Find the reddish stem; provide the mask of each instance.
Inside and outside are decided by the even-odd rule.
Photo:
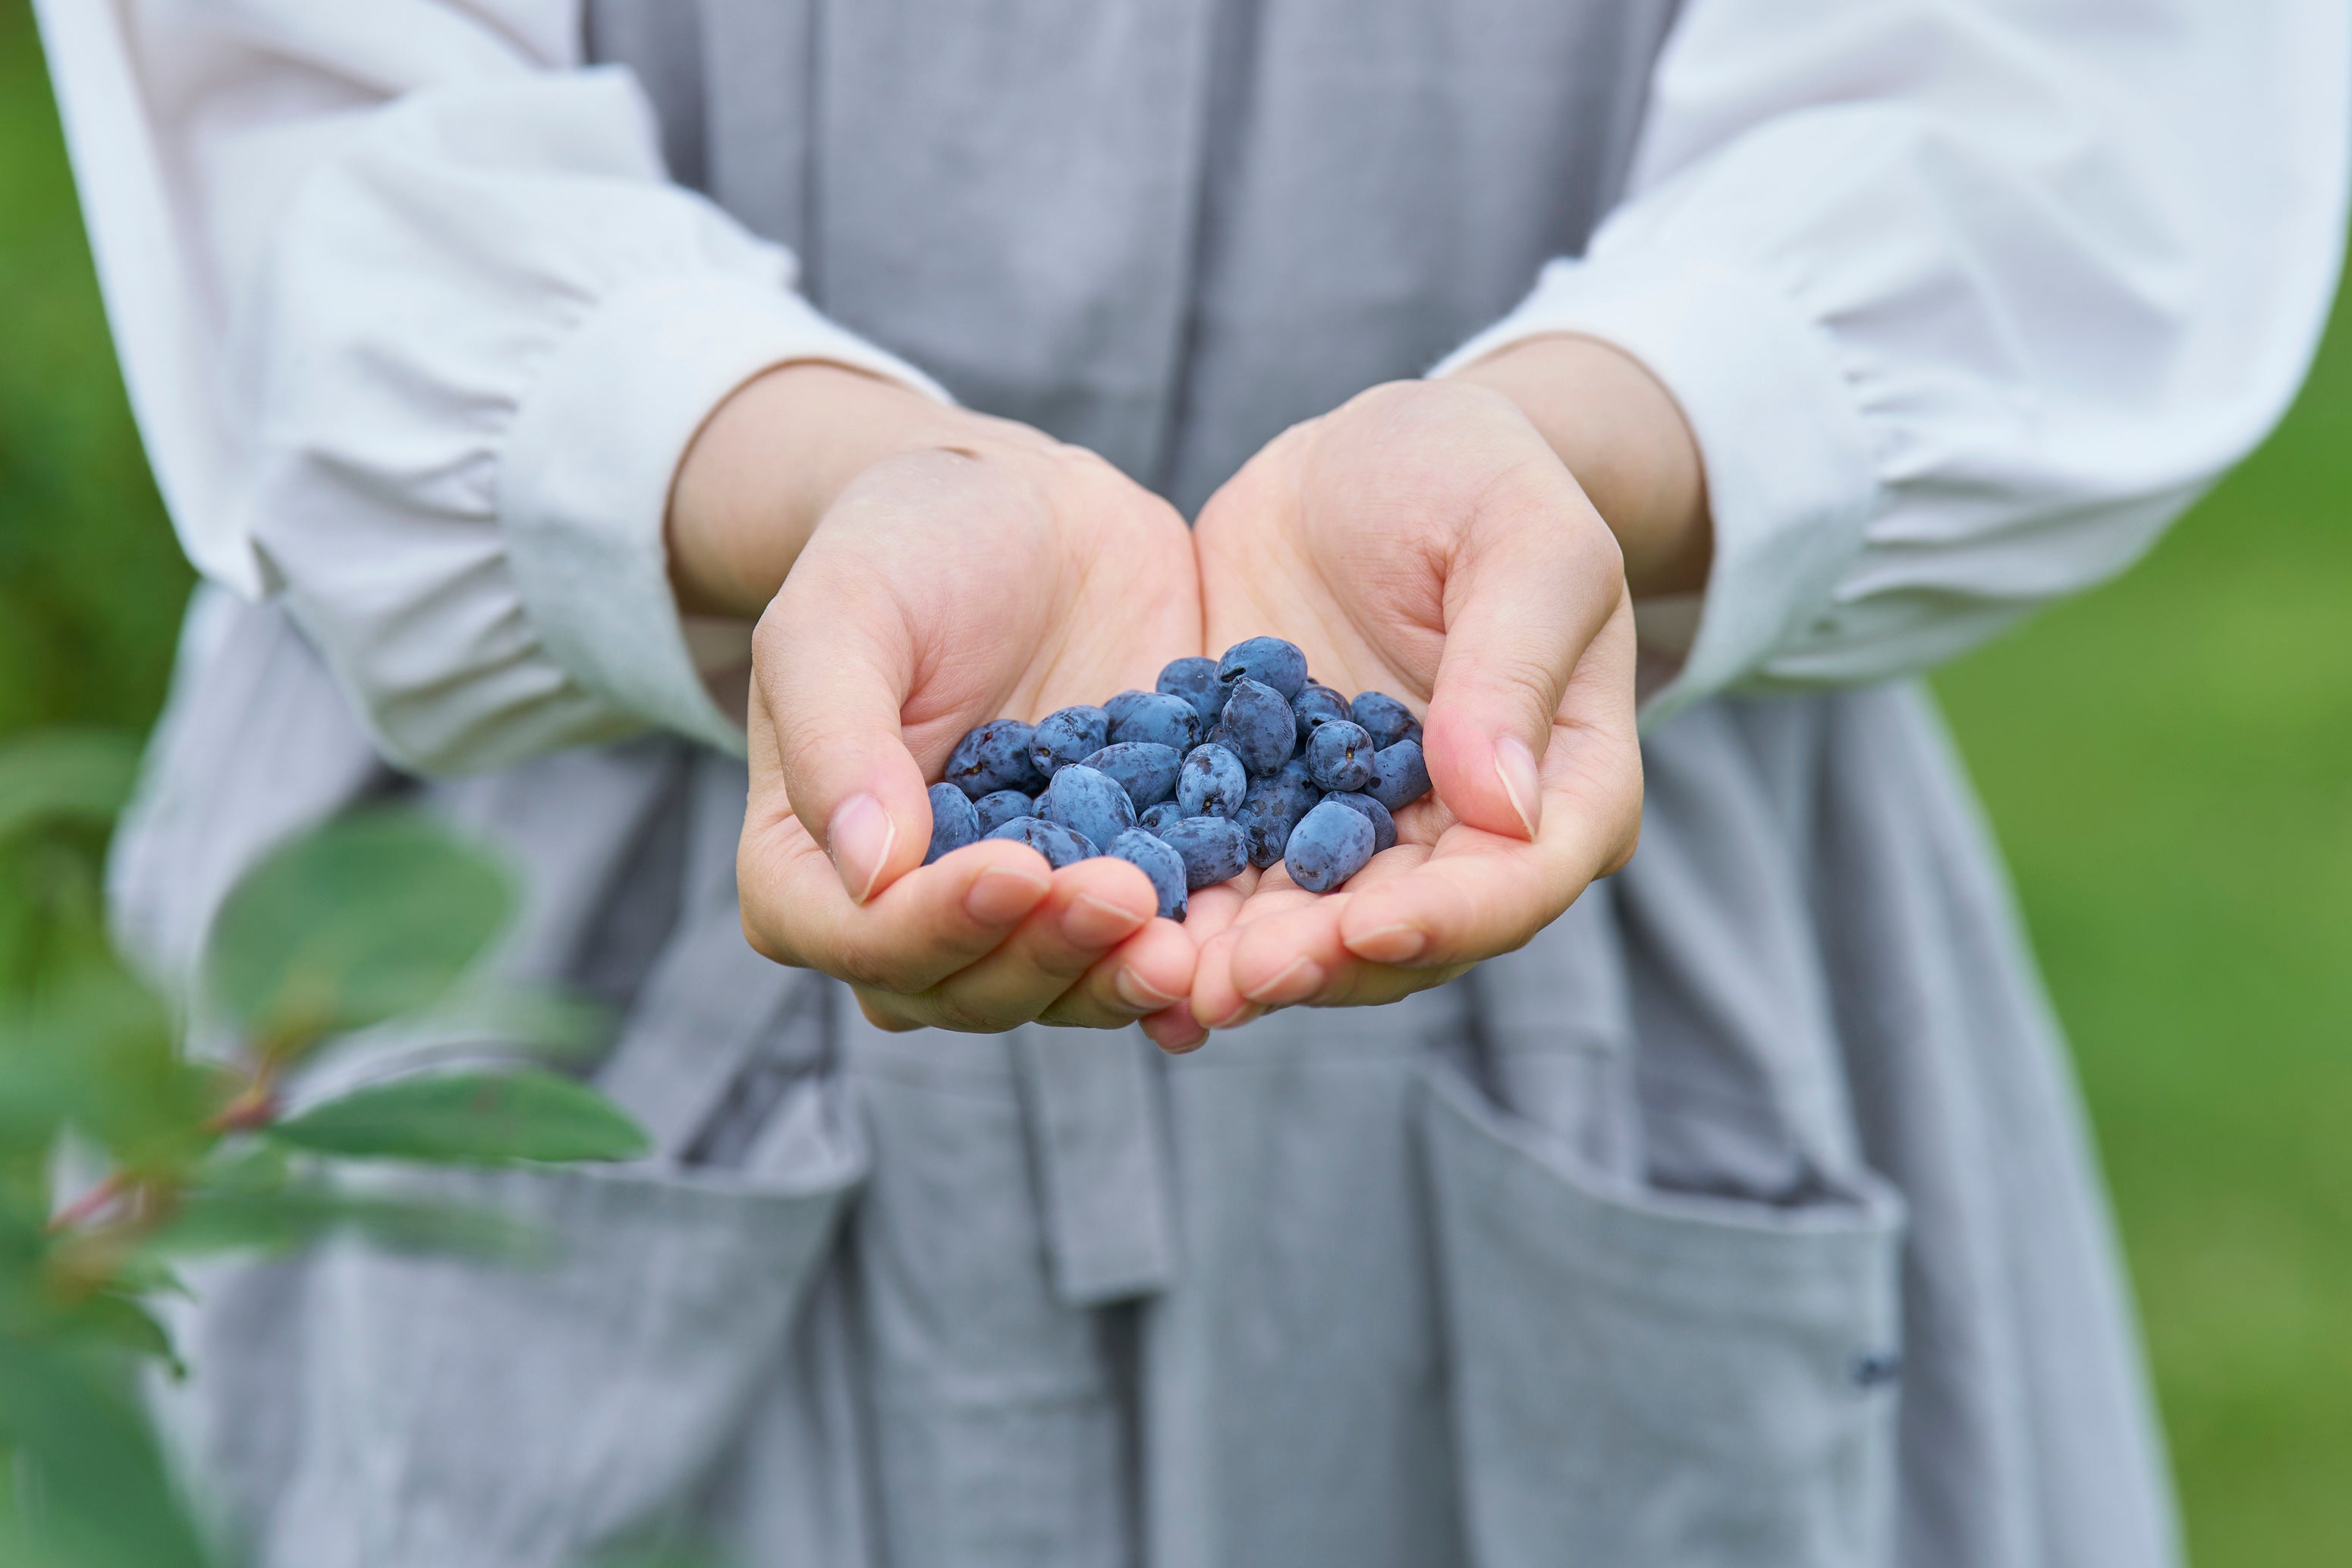
[[[124,1196],[131,1185],[124,1173],[118,1171],[109,1175],[52,1217],[47,1227],[52,1233],[76,1228],[89,1222]]]

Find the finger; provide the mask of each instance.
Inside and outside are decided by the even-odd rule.
[[[792,816],[768,821],[749,814],[739,852],[738,881],[744,931],[752,947],[775,962],[817,970],[882,990],[920,993],[999,947],[1052,893],[1052,874],[1043,856],[1024,845],[992,840],[969,846],[905,875],[862,906],[851,901],[831,862]]]
[[[1542,828],[1541,762],[1568,686],[1582,655],[1624,600],[1622,556],[1563,465],[1547,455],[1528,460],[1484,491],[1449,563],[1444,591],[1445,635],[1424,727],[1423,749],[1436,791],[1458,819],[1492,832],[1532,841]]]
[[[1147,1037],[1166,1052],[1172,1055],[1186,1054],[1208,1040],[1210,1031],[1197,1021],[1188,1002],[1181,1001],[1165,1010],[1147,1017],[1140,1021]]]
[[[914,684],[918,653],[915,631],[882,580],[851,564],[804,555],[760,621],[755,638],[753,784],[756,790],[782,794],[808,833],[830,854],[841,884],[854,903],[862,904],[921,863],[929,843],[930,813],[924,778],[901,737],[901,713]]]
[[[1194,1012],[1202,1020],[1227,1029],[1276,1008],[1303,1004],[1342,1005],[1388,1000],[1440,980],[1417,974],[1383,977],[1368,974],[1372,966],[1347,950],[1340,937],[1340,915],[1358,891],[1408,874],[1429,855],[1428,847],[1406,842],[1378,855],[1338,894],[1316,895],[1297,887],[1278,867],[1271,869],[1233,927],[1203,948],[1194,984]]]
[[[1612,621],[1573,682],[1547,756],[1542,779],[1546,806],[1542,830],[1532,843],[1458,822],[1444,829],[1429,858],[1402,876],[1349,884],[1349,900],[1340,915],[1342,941],[1352,954],[1379,963],[1419,967],[1467,963],[1514,949],[1568,907],[1591,880],[1623,866],[1639,837],[1642,780],[1629,679],[1618,670],[1632,658],[1630,614]]]
[[[1148,878],[1138,866],[1099,855],[1055,872],[1050,894],[992,951],[940,980],[919,998],[941,1027],[977,1031],[1001,1030],[1040,1018],[1101,960],[1152,923],[1157,901]],[[1144,983],[1164,999],[1188,993],[1194,953],[1171,921],[1162,940],[1141,943],[1131,959]],[[1142,1009],[1088,1010],[1082,1000],[1068,1020],[1103,1027],[1132,1020]]]
[[[1155,917],[1088,968],[1079,980],[1045,1008],[1038,1020],[1049,1024],[1092,1028],[1116,1028],[1169,1009],[1188,996],[1198,950],[1178,922]]]

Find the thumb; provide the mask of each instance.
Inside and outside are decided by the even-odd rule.
[[[820,586],[789,580],[762,617],[755,639],[751,740],[753,808],[778,814],[786,808],[829,854],[851,899],[861,904],[923,862],[930,841],[930,809],[923,776],[902,737],[901,714],[914,680],[918,647],[907,617],[886,591],[835,580]]]
[[[1450,564],[1445,587],[1445,635],[1423,734],[1426,760],[1436,792],[1455,818],[1489,832],[1533,841],[1541,827],[1540,768],[1565,692],[1580,659],[1624,596],[1622,559],[1614,540],[1563,467],[1534,464],[1486,492]]]

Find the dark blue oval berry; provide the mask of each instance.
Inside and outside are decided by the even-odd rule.
[[[1035,802],[1031,795],[1016,789],[1004,789],[983,795],[972,803],[978,821],[978,831],[983,835],[990,834],[1004,823],[1019,818],[1036,815]]]
[[[1408,737],[1418,738],[1421,727],[1405,705],[1396,698],[1379,692],[1367,692],[1358,695],[1350,706],[1349,716],[1371,737],[1376,750],[1384,749]]]
[[[1110,727],[1110,740],[1114,742],[1121,737],[1116,732],[1123,716],[1132,711],[1134,704],[1146,696],[1155,695],[1131,689],[1121,692],[1101,705]]]
[[[1308,745],[1314,729],[1335,719],[1345,720],[1350,717],[1349,706],[1344,696],[1333,689],[1310,680],[1292,701],[1297,730],[1297,743],[1302,750]]]
[[[1286,841],[1284,862],[1292,880],[1301,887],[1318,894],[1332,891],[1363,868],[1375,852],[1375,832],[1368,817],[1335,801],[1317,804],[1294,828]]]
[[[1371,780],[1374,747],[1365,729],[1349,720],[1333,720],[1318,727],[1308,744],[1306,759],[1315,784],[1325,790],[1342,792],[1360,790]]]
[[[1296,745],[1296,721],[1286,696],[1273,687],[1245,676],[1235,681],[1219,720],[1227,733],[1223,744],[1237,756],[1252,777],[1273,773],[1292,757]]]
[[[1226,650],[1217,665],[1216,677],[1219,685],[1230,690],[1244,679],[1254,680],[1276,689],[1286,703],[1303,689],[1307,680],[1307,660],[1297,646],[1279,638],[1262,636],[1247,639]]]
[[[943,780],[955,785],[971,800],[1003,789],[1034,790],[1045,782],[1029,758],[1034,731],[1029,724],[1016,719],[1002,718],[982,725],[965,735],[950,754],[943,772]]]
[[[1181,755],[1198,744],[1206,724],[1187,699],[1162,693],[1141,694],[1122,715],[1113,714],[1110,733],[1111,744],[1145,743],[1168,746]]]
[[[1158,900],[1157,915],[1181,921],[1186,913],[1188,886],[1186,862],[1176,850],[1152,834],[1139,828],[1125,831],[1113,840],[1106,853],[1139,867],[1150,879]]]
[[[1344,792],[1328,795],[1326,800],[1345,805],[1366,816],[1374,828],[1374,851],[1376,854],[1394,846],[1399,840],[1393,819],[1387,808],[1370,796],[1360,792]]]
[[[1119,782],[1139,811],[1170,799],[1175,792],[1182,756],[1171,747],[1150,742],[1118,742],[1087,757],[1081,765],[1099,770]]]
[[[1029,757],[1036,771],[1049,780],[1061,768],[1074,764],[1108,744],[1108,718],[1102,708],[1081,705],[1060,709],[1038,723],[1029,744]]]
[[[1154,805],[1144,811],[1139,819],[1139,824],[1143,830],[1164,837],[1166,830],[1183,819],[1184,813],[1180,804],[1172,800]]]
[[[1016,818],[986,835],[988,839],[1005,840],[1026,844],[1045,857],[1051,868],[1056,870],[1100,853],[1092,841],[1061,825],[1038,818]]]
[[[1362,790],[1393,811],[1426,795],[1431,788],[1431,780],[1419,742],[1409,738],[1381,749],[1373,758],[1373,777]]]
[[[1155,687],[1159,692],[1178,697],[1192,706],[1205,726],[1214,723],[1227,693],[1216,683],[1217,661],[1202,656],[1187,656],[1171,661],[1159,674]]]
[[[1195,890],[1229,881],[1250,862],[1245,831],[1236,821],[1217,817],[1190,817],[1160,831],[1160,836],[1184,860],[1188,889]]]
[[[1076,763],[1058,770],[1040,800],[1045,819],[1082,835],[1099,847],[1136,824],[1136,810],[1125,789],[1107,773]]]
[[[1318,793],[1302,773],[1286,769],[1254,782],[1234,820],[1244,829],[1250,862],[1263,869],[1280,862],[1289,831],[1318,802]]]
[[[980,835],[979,821],[973,803],[958,786],[944,782],[931,786],[928,791],[932,818],[931,834],[924,863],[929,865],[943,855],[975,841]]]
[[[1205,744],[1192,749],[1186,757],[1179,773],[1176,799],[1186,817],[1202,816],[1229,817],[1238,810],[1247,791],[1249,780],[1240,758],[1223,745]]]

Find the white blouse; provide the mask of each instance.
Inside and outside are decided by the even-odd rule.
[[[1571,329],[1615,342],[1647,363],[1680,400],[1703,449],[1717,538],[1715,566],[1683,668],[1649,718],[1722,688],[1863,681],[1925,667],[2122,567],[2274,422],[2300,381],[2330,302],[2344,230],[2352,18],[2339,0],[1689,0],[1660,61],[1629,192],[1581,258],[1553,263],[1518,309],[1438,366],[1438,374],[1523,337]],[[829,322],[794,291],[794,258],[664,176],[651,110],[625,72],[581,68],[579,0],[36,0],[131,399],[182,542],[206,576],[241,594],[282,594],[396,762],[425,773],[472,770],[656,724],[740,750],[740,724],[706,693],[696,628],[682,624],[667,580],[662,524],[672,473],[702,419],[751,374],[796,359],[847,362],[945,396],[922,372]]]

